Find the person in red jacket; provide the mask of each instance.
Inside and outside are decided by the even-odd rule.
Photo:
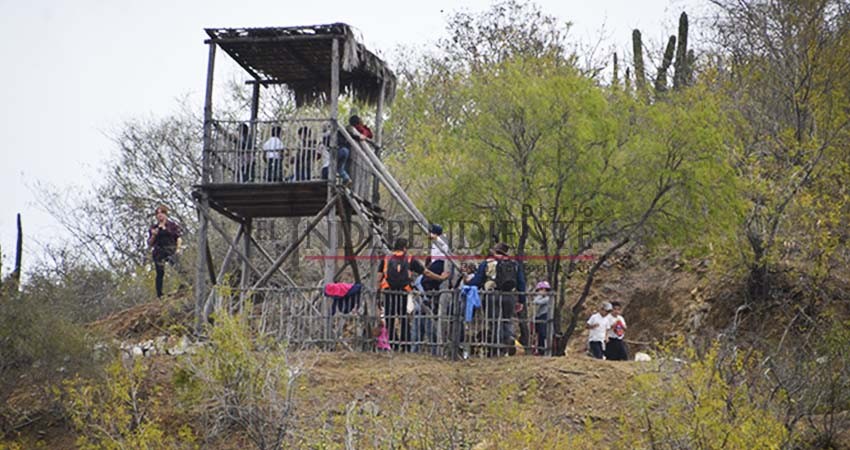
[[[373,139],[374,137],[372,130],[366,125],[365,125],[360,117],[356,115],[352,115],[349,120],[349,125],[346,129],[353,138],[359,142],[368,142],[373,146],[378,146]]]

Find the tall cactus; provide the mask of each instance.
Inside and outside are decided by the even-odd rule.
[[[690,81],[690,77],[689,73],[691,69],[688,59],[688,51],[687,47],[688,43],[688,18],[686,13],[682,12],[679,19],[678,38],[678,44],[674,66],[675,70],[673,86],[675,90],[687,85]]]
[[[642,42],[640,30],[636,29],[632,32],[633,46],[634,68],[635,85],[639,93],[645,93],[646,82],[642,49]]]
[[[613,54],[613,71],[612,80],[611,84],[614,89],[619,89],[619,73],[618,56],[615,51]]]
[[[693,49],[688,50],[687,59],[686,58],[687,65],[687,69],[685,73],[685,84],[688,85],[692,84],[693,80],[693,74],[695,63],[695,55]]]
[[[662,64],[658,71],[655,82],[655,89],[656,93],[662,93],[667,91],[667,72],[672,63],[674,55],[676,40],[676,36],[670,36],[663,57]]]
[[[631,91],[631,79],[630,68],[627,67],[625,71],[624,80],[624,90],[628,95]]]

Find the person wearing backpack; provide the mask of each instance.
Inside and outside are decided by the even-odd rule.
[[[488,343],[497,345],[499,349],[508,349],[508,353],[515,352],[514,342],[515,338],[513,323],[517,308],[517,302],[524,303],[525,297],[516,293],[525,292],[526,282],[522,269],[518,261],[508,256],[509,248],[506,243],[498,243],[491,250],[487,258],[479,265],[473,278],[468,284],[477,286],[485,292],[484,301],[486,314],[490,327]],[[502,352],[498,351],[490,354],[498,354]]]
[[[381,280],[379,288],[384,294],[384,309],[386,313],[386,321],[389,332],[390,341],[394,341],[394,348],[407,349],[410,338],[410,332],[406,309],[407,293],[411,291],[411,284],[414,279],[413,273],[423,275],[427,278],[437,280],[444,280],[448,274],[442,275],[436,274],[427,269],[423,264],[408,254],[408,241],[404,238],[397,238],[394,243],[392,251],[384,260],[380,268]],[[400,333],[396,333],[395,324],[396,317],[399,319]],[[399,338],[403,344],[399,346]]]

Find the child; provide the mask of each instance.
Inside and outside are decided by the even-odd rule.
[[[376,346],[377,350],[382,351],[391,351],[391,348],[389,344],[389,335],[384,314],[383,307],[378,306],[379,322],[380,331],[376,339]]]
[[[551,287],[548,281],[541,281],[536,285],[535,290],[536,294],[532,302],[537,308],[534,320],[535,331],[537,335],[537,347],[535,350],[535,355],[541,355],[545,348],[550,306],[551,301],[550,297]]]

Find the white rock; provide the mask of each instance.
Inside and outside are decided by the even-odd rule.
[[[652,358],[648,354],[641,352],[636,352],[634,360],[638,362],[647,362],[652,360]]]

